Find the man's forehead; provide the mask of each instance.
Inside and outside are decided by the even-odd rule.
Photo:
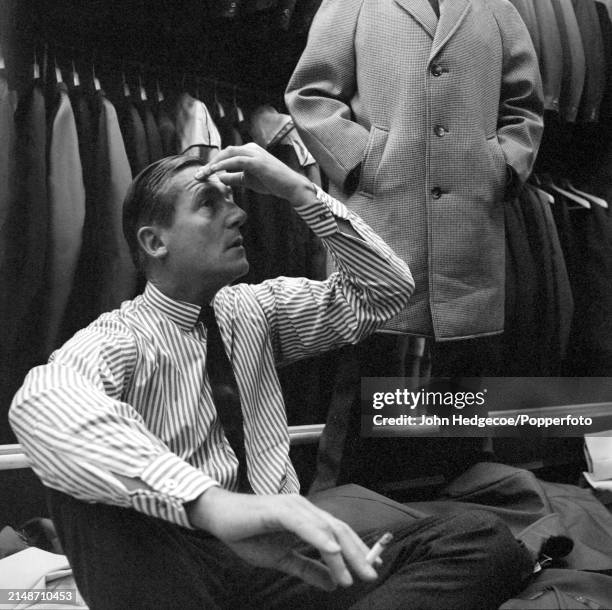
[[[211,174],[204,180],[195,179],[195,175],[202,166],[196,165],[181,169],[174,177],[174,181],[176,185],[180,185],[181,188],[185,188],[189,190],[195,190],[204,187],[211,187],[215,189],[225,190],[226,186],[224,185],[216,174]]]

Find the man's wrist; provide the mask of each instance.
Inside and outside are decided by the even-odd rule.
[[[297,208],[304,206],[311,205],[316,199],[317,194],[315,185],[310,180],[304,176],[300,176],[300,180],[294,187],[289,200],[292,205]]]
[[[211,517],[214,513],[215,505],[220,497],[220,494],[231,493],[216,485],[207,489],[192,501],[185,503],[184,507],[189,521],[194,528],[206,531],[212,533],[211,529],[212,525]]]

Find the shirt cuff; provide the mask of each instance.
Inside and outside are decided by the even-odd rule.
[[[152,489],[140,489],[130,492],[130,496],[133,507],[143,513],[172,522],[190,529],[194,529],[190,523],[185,509],[184,504],[195,499],[210,487],[219,486],[218,482],[202,473],[199,469],[195,468],[172,453],[167,453],[158,457],[146,467],[140,475],[140,479]]]
[[[314,196],[311,202],[299,205],[294,208],[297,212],[309,226],[317,236],[322,238],[330,236],[339,232],[339,228],[335,218],[348,219],[348,214],[346,209],[342,204],[326,193],[318,186],[311,182]]]

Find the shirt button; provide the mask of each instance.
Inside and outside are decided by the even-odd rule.
[[[444,71],[442,67],[438,64],[434,64],[431,68],[431,72],[433,76],[438,77],[442,75]]]
[[[434,128],[434,132],[438,137],[442,137],[445,135],[447,130],[443,126],[439,125],[436,125]]]
[[[325,213],[321,213],[318,215],[318,219],[322,221],[326,220],[327,218],[327,214]]]
[[[167,491],[171,491],[175,489],[177,486],[177,484],[175,480],[169,480],[165,482],[165,488]]]
[[[431,194],[433,199],[440,199],[440,198],[442,195],[442,189],[439,187],[433,187],[431,190]]]

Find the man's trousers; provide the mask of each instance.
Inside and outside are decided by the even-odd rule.
[[[321,591],[281,572],[248,566],[222,542],[203,532],[194,531],[124,508],[83,502],[54,490],[48,490],[49,505],[64,550],[71,564],[79,591],[92,609],[116,609],[265,608],[369,608],[388,610],[392,608],[429,609],[493,609],[520,591],[531,571],[532,559],[502,522],[485,512],[473,511],[447,518],[419,517],[402,505],[358,486],[349,485],[326,491],[311,498],[313,502],[351,525],[370,547],[384,531],[391,530],[395,540],[384,550],[378,580],[373,583],[357,582],[347,590],[339,587],[332,593]],[[301,544],[304,554],[317,558],[317,552]]]

